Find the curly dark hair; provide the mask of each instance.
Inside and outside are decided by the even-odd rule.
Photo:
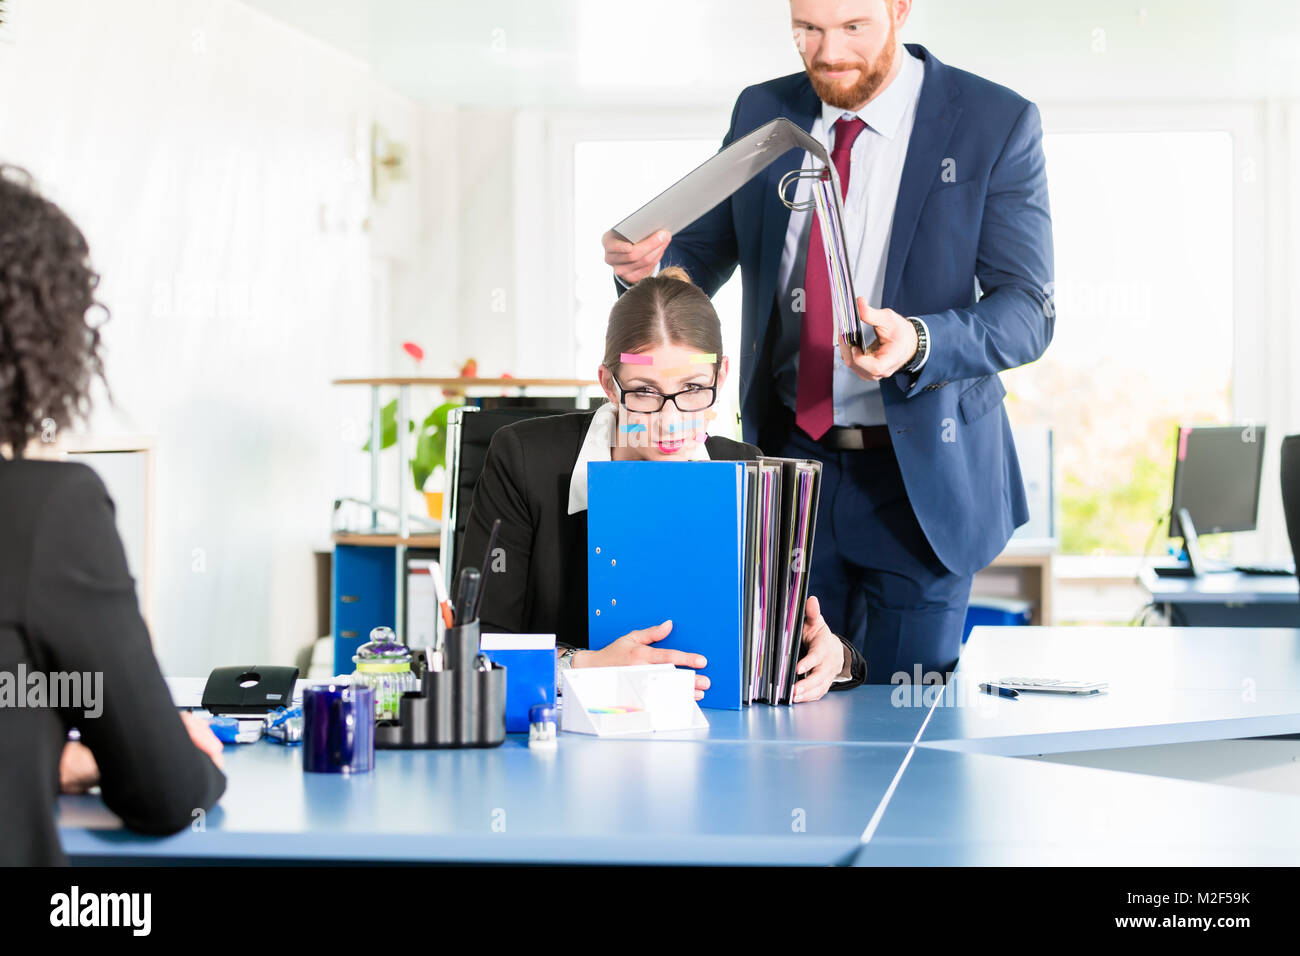
[[[100,277],[90,266],[88,245],[82,233],[63,211],[36,191],[30,175],[14,166],[0,165],[0,444],[9,444],[13,457],[21,457],[28,440],[48,429],[49,422],[58,430],[86,417],[89,407],[88,393],[95,378],[103,379],[100,332],[86,320],[92,306],[108,312],[93,296]]]

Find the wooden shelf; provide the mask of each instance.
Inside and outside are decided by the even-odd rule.
[[[413,533],[404,540],[395,533],[334,532],[331,536],[334,543],[354,546],[371,547],[395,547],[399,545],[415,548],[440,548],[441,536],[439,532],[427,532]]]
[[[382,377],[378,378],[345,378],[332,380],[334,385],[395,386],[409,385],[449,388],[465,388],[486,387],[495,388],[540,387],[575,388],[600,387],[596,380],[531,378],[462,378]]]
[[[973,594],[981,593],[981,582],[988,583],[990,576],[1011,575],[1017,579],[1017,595],[1032,604],[1031,625],[1052,625],[1053,562],[1055,557],[1055,542],[1026,542],[1022,545],[1013,541],[982,571],[977,574],[973,586]],[[986,587],[987,594],[999,594],[996,590]]]

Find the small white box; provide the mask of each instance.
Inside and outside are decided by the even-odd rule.
[[[696,672],[688,669],[679,669],[670,664],[571,669],[563,672],[563,701],[561,709],[561,730],[603,736],[610,736],[708,728],[708,723],[694,698]]]

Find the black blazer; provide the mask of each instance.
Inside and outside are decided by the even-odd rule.
[[[99,717],[87,718],[83,709],[0,706],[0,865],[47,865],[65,862],[54,819],[61,753],[68,729],[75,725],[98,763],[104,802],[133,831],[168,835],[191,824],[193,811],[211,809],[225,789],[225,777],[193,743],[178,716],[152,650],[116,527],[112,502],[96,472],[81,464],[0,460],[0,672],[82,673],[102,673]]]
[[[481,619],[484,632],[556,634],[558,644],[584,649],[589,647],[587,621],[587,511],[567,514],[571,476],[595,411],[527,419],[501,428],[493,436],[481,475],[476,483],[458,565],[480,563],[494,519],[502,519],[497,546],[503,550],[505,567],[485,575]],[[707,437],[706,451],[713,460],[752,460],[762,453],[754,446],[718,436]],[[846,641],[853,655],[852,680],[834,685],[837,689],[856,686],[865,676],[865,661]]]

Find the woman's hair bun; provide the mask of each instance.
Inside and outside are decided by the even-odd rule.
[[[690,285],[694,285],[689,275],[685,269],[679,266],[669,266],[663,268],[657,273],[658,277],[673,279],[686,283]]]

